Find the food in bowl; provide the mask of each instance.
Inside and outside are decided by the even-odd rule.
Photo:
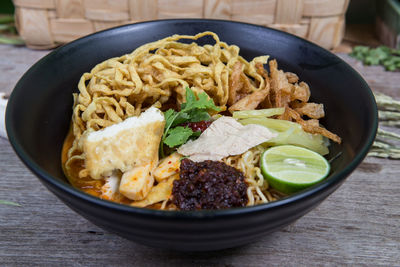
[[[261,156],[268,148],[281,145],[291,145],[300,146],[323,155],[328,154],[328,139],[341,144],[341,138],[320,125],[318,120],[325,116],[323,105],[309,102],[310,90],[306,82],[301,82],[296,74],[279,70],[276,60],[268,60],[268,56],[260,56],[248,61],[239,55],[239,47],[222,42],[214,32],[204,32],[193,36],[175,35],[141,46],[129,54],[107,60],[97,65],[88,73],[83,74],[78,85],[79,93],[74,95],[74,102],[71,128],[65,140],[62,152],[62,165],[65,174],[73,186],[99,198],[138,207],[168,210],[220,209],[261,204],[277,200],[288,192],[279,191],[268,183],[269,177],[261,172]],[[195,40],[210,35],[216,43],[201,46],[194,42],[189,44],[177,41],[184,39]],[[296,161],[291,161],[289,156],[286,165],[300,164]],[[268,63],[269,73],[263,66]]]

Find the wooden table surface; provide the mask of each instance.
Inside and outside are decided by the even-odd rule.
[[[362,265],[375,266],[400,266],[400,161],[374,158],[366,158],[363,162],[341,187],[319,206],[293,224],[279,231],[263,237],[259,241],[242,247],[207,253],[183,253],[146,247],[126,240],[97,227],[72,211],[47,190],[39,181],[19,160],[7,140],[0,137],[0,199],[20,203],[20,207],[0,205],[0,266],[23,266],[28,265],[51,266],[174,266],[178,265],[203,266],[213,265],[224,266],[309,266],[313,265],[322,266]],[[18,79],[35,61],[45,55],[48,51],[33,51],[29,49],[0,45],[0,92],[10,92]],[[381,67],[366,67],[345,55],[339,55],[360,72],[373,89],[400,98],[400,74],[383,71]]]

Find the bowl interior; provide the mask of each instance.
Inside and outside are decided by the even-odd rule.
[[[377,125],[377,112],[373,96],[367,84],[355,71],[338,57],[315,45],[289,34],[255,25],[213,20],[167,20],[135,24],[116,28],[83,38],[59,48],[45,57],[32,67],[21,79],[16,86],[10,98],[7,110],[6,122],[9,139],[17,153],[25,163],[37,174],[59,180],[67,187],[67,182],[61,168],[61,147],[69,127],[73,105],[72,93],[77,91],[77,85],[80,77],[84,72],[88,72],[97,64],[109,58],[129,53],[139,46],[174,34],[194,34],[208,30],[217,33],[222,41],[239,46],[241,55],[247,59],[266,54],[277,60],[280,69],[298,74],[301,80],[307,82],[311,89],[312,101],[325,104],[326,117],[321,122],[326,128],[342,137],[343,141],[342,145],[332,144],[328,158],[334,157],[338,152],[342,153],[332,164],[332,172],[326,182],[335,179],[341,179],[348,175],[361,161],[366,154],[374,138]],[[202,39],[200,44],[210,40]]]

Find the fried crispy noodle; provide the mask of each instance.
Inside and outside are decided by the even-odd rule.
[[[98,130],[122,121],[131,116],[138,116],[144,110],[152,105],[159,108],[166,107],[174,107],[182,102],[185,98],[185,88],[190,87],[196,93],[205,92],[225,111],[229,95],[229,75],[235,63],[240,62],[244,73],[253,79],[246,84],[252,92],[264,88],[264,79],[256,72],[255,63],[265,64],[268,58],[264,56],[254,58],[250,63],[239,55],[239,47],[221,42],[216,34],[211,32],[203,32],[194,36],[182,35],[176,35],[154,42],[143,45],[129,54],[107,60],[97,65],[88,73],[83,74],[78,84],[79,94],[74,94],[74,101],[72,123],[74,139],[72,146],[69,150],[65,168],[68,173],[74,161],[84,161],[81,139],[82,134],[88,130]],[[204,36],[210,36],[215,40],[215,44],[200,46],[195,43],[185,44],[176,41],[183,39],[196,40]],[[82,169],[78,176],[83,177],[88,175],[88,170]]]

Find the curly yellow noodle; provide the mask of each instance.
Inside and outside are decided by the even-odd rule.
[[[269,186],[263,177],[260,170],[259,165],[260,158],[262,153],[265,149],[261,146],[256,147],[252,148],[240,155],[236,156],[232,156],[222,159],[226,164],[234,167],[243,172],[246,178],[245,181],[249,186],[247,191],[247,195],[249,200],[248,205],[253,205],[258,204],[267,203],[273,200],[271,195],[269,192],[270,197],[264,193],[268,192]]]

